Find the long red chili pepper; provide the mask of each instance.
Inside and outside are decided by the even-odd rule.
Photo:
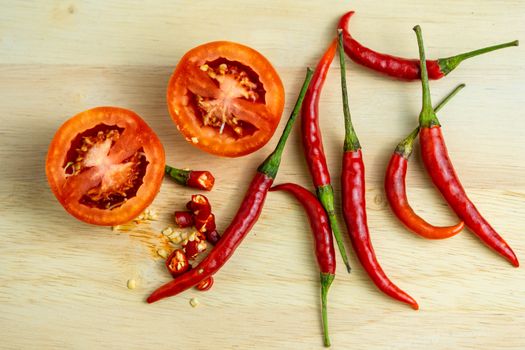
[[[324,209],[316,197],[311,192],[299,185],[291,183],[284,183],[272,187],[269,191],[276,191],[281,190],[291,193],[302,205],[308,216],[315,243],[315,251],[320,272],[323,328],[324,336],[324,346],[330,347],[330,340],[328,331],[327,310],[327,295],[329,288],[335,277],[336,262],[332,236],[328,218]]]
[[[285,144],[300,110],[302,102],[312,76],[312,71],[308,69],[298,100],[275,149],[259,167],[248,189],[237,213],[221,238],[206,258],[193,269],[174,280],[160,287],[147,298],[147,303],[152,303],[160,299],[175,295],[198,284],[216,273],[228,260],[256,222],[262,210],[267,193],[277,174]]]
[[[455,235],[463,229],[464,224],[461,220],[458,224],[452,226],[440,227],[432,225],[416,214],[410,205],[407,198],[405,181],[408,163],[408,161],[412,153],[414,141],[420,131],[418,127],[398,144],[393,154],[388,165],[385,178],[385,190],[387,199],[394,213],[406,227],[415,233],[423,237],[430,239],[444,239]],[[454,95],[466,85],[462,84],[457,87],[441,102],[435,108],[436,112],[442,108]]]
[[[343,30],[344,49],[349,57],[356,62],[373,70],[392,77],[405,80],[415,80],[420,78],[420,69],[419,60],[403,58],[377,52],[363,46],[351,36],[348,30],[348,23],[355,11],[350,11],[341,17],[338,28]],[[427,66],[429,79],[440,79],[449,73],[454,69],[463,61],[469,58],[493,51],[508,47],[519,45],[519,40],[492,46],[460,54],[446,58],[442,58],[435,60],[427,61]]]
[[[367,222],[365,195],[365,171],[360,144],[352,123],[348,102],[346,79],[346,71],[342,43],[342,34],[339,30],[339,51],[341,70],[341,80],[345,126],[345,133],[343,163],[341,179],[342,183],[342,194],[343,214],[352,244],[357,256],[363,267],[372,280],[381,291],[395,299],[408,304],[417,310],[419,305],[413,298],[396,286],[386,275],[377,260],[370,238]]]
[[[339,230],[339,226],[335,212],[333,189],[331,185],[330,176],[323,147],[322,137],[319,126],[319,100],[322,89],[327,73],[336,53],[337,45],[337,41],[334,39],[321,59],[317,66],[309,88],[306,94],[302,108],[301,120],[303,145],[305,157],[310,171],[317,195],[328,215],[331,227],[343,261],[349,273],[351,270],[341,234]]]
[[[484,243],[504,257],[513,265],[518,267],[519,263],[517,257],[509,246],[481,215],[472,202],[468,198],[449,158],[438,118],[432,108],[427,71],[425,65],[425,54],[420,26],[415,26],[414,30],[417,36],[421,66],[421,76],[423,91],[423,106],[419,118],[421,155],[426,169],[435,185],[458,216],[474,234],[478,236]]]
[[[177,182],[181,185],[208,191],[212,190],[215,180],[214,176],[208,171],[200,171],[179,169],[166,165],[165,168],[165,173],[167,174]]]

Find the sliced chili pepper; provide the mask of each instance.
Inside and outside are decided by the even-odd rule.
[[[218,244],[217,243],[221,237],[217,231],[218,230],[214,230],[212,231],[206,231],[205,233],[206,239],[210,244],[214,245]]]
[[[434,226],[430,224],[414,212],[409,203],[407,198],[405,181],[408,163],[408,161],[412,153],[414,141],[420,131],[418,126],[414,131],[398,144],[390,160],[385,177],[385,190],[388,201],[394,213],[407,228],[417,234],[425,238],[432,239],[442,239],[452,237],[461,231],[465,224],[461,221],[455,225],[443,227]],[[454,95],[466,85],[462,84],[457,87],[441,102],[434,109],[437,113]]]
[[[196,287],[199,291],[207,291],[213,286],[214,280],[212,276],[211,276],[206,279],[200,282]]]
[[[168,270],[174,278],[180,275],[189,270],[191,266],[188,261],[187,257],[183,250],[177,249],[172,252],[167,258],[165,263]]]
[[[290,117],[275,149],[258,168],[237,213],[219,241],[215,247],[199,265],[187,273],[157,289],[147,299],[147,303],[152,303],[160,299],[175,295],[198,284],[216,273],[227,261],[233,254],[238,246],[257,221],[263,207],[267,193],[277,175],[283,150],[296,118],[299,113],[304,97],[312,76],[312,71],[308,69],[300,94]]]
[[[423,91],[423,106],[419,117],[420,139],[421,154],[424,165],[433,182],[460,219],[464,221],[466,226],[487,245],[505,258],[516,267],[520,265],[514,252],[501,236],[495,231],[479,212],[469,199],[458,177],[450,160],[442,133],[440,124],[435,112],[432,108],[428,77],[421,28],[417,25],[414,29],[417,36],[421,66],[421,76]]]
[[[363,267],[376,286],[384,293],[395,299],[405,303],[417,310],[419,305],[412,297],[396,286],[385,274],[376,257],[371,241],[367,221],[365,193],[365,169],[362,157],[361,146],[353,126],[348,103],[345,62],[343,48],[342,34],[339,30],[339,53],[341,69],[341,81],[345,130],[343,162],[341,179],[342,185],[342,195],[343,215],[354,250]]]
[[[207,218],[211,213],[211,205],[208,199],[203,195],[198,194],[196,195],[192,195],[191,199],[192,200],[187,203],[186,207],[196,216],[199,215],[202,219],[202,217]]]
[[[383,74],[396,78],[406,80],[415,80],[420,78],[420,65],[419,60],[403,58],[377,52],[363,46],[351,36],[348,30],[348,23],[355,11],[350,11],[341,17],[338,28],[343,30],[343,34],[344,48],[348,56],[357,63]],[[429,79],[440,79],[449,73],[454,69],[463,61],[469,58],[493,51],[508,47],[519,45],[519,40],[492,46],[460,54],[446,58],[436,59],[438,60],[427,61],[427,67]]]
[[[174,216],[175,222],[179,227],[184,228],[192,226],[194,224],[193,215],[191,212],[185,211],[175,211]]]
[[[205,251],[207,247],[206,241],[200,238],[202,237],[199,236],[195,236],[193,240],[189,241],[185,244],[183,246],[184,251],[189,260],[195,259],[198,255],[199,254]]]
[[[330,340],[328,331],[327,308],[327,296],[329,288],[335,277],[336,261],[332,235],[328,218],[324,209],[316,197],[309,191],[301,186],[291,183],[285,183],[271,187],[270,191],[276,191],[280,190],[288,192],[294,196],[302,205],[308,217],[315,242],[315,251],[320,272],[323,328],[324,338],[324,345],[330,347]]]
[[[324,152],[321,132],[319,126],[319,102],[320,96],[325,79],[336,52],[338,42],[334,39],[321,59],[316,67],[312,82],[307,92],[302,108],[301,120],[303,148],[307,164],[319,199],[326,211],[330,220],[330,225],[337,243],[340,254],[348,272],[351,270],[339,226],[335,211],[333,191],[330,176]]]
[[[195,216],[195,228],[200,232],[204,233],[210,231],[214,231],[216,228],[215,218],[214,214],[210,214],[204,219],[202,219],[200,215]]]
[[[212,190],[215,180],[214,176],[208,171],[200,171],[179,169],[166,165],[165,168],[165,173],[167,174],[178,183],[184,186],[190,187],[203,190],[210,191]]]

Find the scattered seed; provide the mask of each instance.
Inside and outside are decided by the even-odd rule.
[[[163,229],[161,232],[163,235],[168,236],[172,234],[173,233],[173,229],[170,227],[166,227],[168,228]]]
[[[166,250],[161,248],[157,250],[157,254],[164,259],[166,259],[168,256],[169,255],[167,251]]]
[[[127,282],[127,288],[131,290],[135,289],[136,287],[136,281],[133,279],[129,279]]]
[[[191,298],[189,304],[190,302],[190,305],[194,308],[196,308],[199,304],[199,302],[197,298]]]

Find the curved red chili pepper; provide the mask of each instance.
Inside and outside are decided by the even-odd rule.
[[[281,190],[291,193],[302,205],[307,214],[314,237],[315,245],[315,251],[320,272],[321,286],[322,314],[324,337],[324,345],[328,347],[330,344],[328,329],[327,312],[327,296],[328,290],[335,277],[336,262],[332,236],[328,218],[324,209],[316,197],[311,192],[299,185],[291,183],[285,183],[271,187],[270,191],[276,191]]]
[[[405,181],[408,163],[410,157],[412,152],[415,139],[420,131],[418,126],[414,131],[398,144],[391,158],[387,168],[385,179],[385,191],[387,199],[394,213],[403,224],[411,231],[425,238],[432,239],[442,239],[451,237],[462,231],[464,224],[461,220],[457,225],[443,227],[433,226],[414,212],[409,203],[407,198]],[[457,87],[441,102],[435,108],[436,113],[443,106],[466,85],[462,84]]]
[[[147,303],[152,303],[160,299],[175,295],[198,284],[202,281],[210,277],[220,269],[233,254],[236,249],[257,221],[263,207],[267,193],[275,178],[279,167],[284,146],[299,112],[303,99],[312,76],[312,72],[309,68],[298,100],[275,149],[259,167],[248,189],[237,213],[213,249],[206,258],[193,269],[174,280],[160,287],[147,298]]]
[[[348,30],[348,23],[355,11],[350,11],[341,17],[338,28],[343,30],[343,38],[345,51],[350,58],[356,62],[371,69],[398,79],[409,80],[415,80],[420,78],[420,68],[418,59],[408,59],[380,53],[363,46],[351,36]],[[427,67],[429,79],[440,79],[457,67],[460,63],[466,59],[496,50],[512,46],[518,46],[519,42],[518,40],[484,48],[450,57],[427,61]]]
[[[348,101],[346,81],[346,71],[342,43],[342,35],[339,30],[339,51],[341,70],[341,81],[345,127],[345,134],[343,163],[341,179],[342,185],[342,196],[343,214],[349,235],[355,252],[364,269],[378,288],[384,293],[395,299],[408,304],[417,310],[419,306],[414,299],[389,280],[377,260],[371,241],[367,221],[365,194],[365,172],[360,143],[352,124]]]
[[[165,173],[167,174],[178,183],[184,186],[208,191],[212,190],[215,180],[214,176],[208,171],[200,171],[179,169],[166,165],[165,168]]]
[[[339,226],[335,212],[333,193],[329,172],[323,147],[322,137],[319,126],[319,102],[320,96],[325,79],[336,52],[337,46],[337,42],[335,38],[321,59],[316,67],[312,81],[306,94],[302,108],[301,119],[303,148],[307,164],[319,199],[327,213],[330,221],[330,225],[337,243],[342,259],[349,273],[351,270],[341,234],[339,230]]]
[[[518,267],[519,263],[515,254],[504,240],[481,215],[467,196],[450,161],[438,119],[432,107],[427,72],[424,65],[425,55],[422,36],[420,26],[415,26],[414,30],[417,36],[421,63],[421,77],[423,89],[423,106],[419,118],[421,155],[426,169],[435,185],[458,216],[472,232],[476,234],[484,243],[504,257],[513,265]]]

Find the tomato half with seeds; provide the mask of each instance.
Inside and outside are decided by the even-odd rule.
[[[167,103],[170,114],[177,127],[187,140],[202,150],[219,156],[236,157],[254,152],[267,143],[277,128],[284,106],[284,89],[279,75],[267,59],[258,52],[246,46],[232,42],[218,41],[204,44],[191,50],[184,55],[178,64],[169,82],[167,93]]]
[[[85,222],[100,225],[116,225],[128,222],[136,217],[152,202],[159,190],[164,175],[165,159],[164,149],[155,133],[139,116],[130,110],[114,107],[98,107],[80,113],[65,122],[57,131],[49,147],[46,163],[46,174],[51,189],[64,208],[73,216]]]

